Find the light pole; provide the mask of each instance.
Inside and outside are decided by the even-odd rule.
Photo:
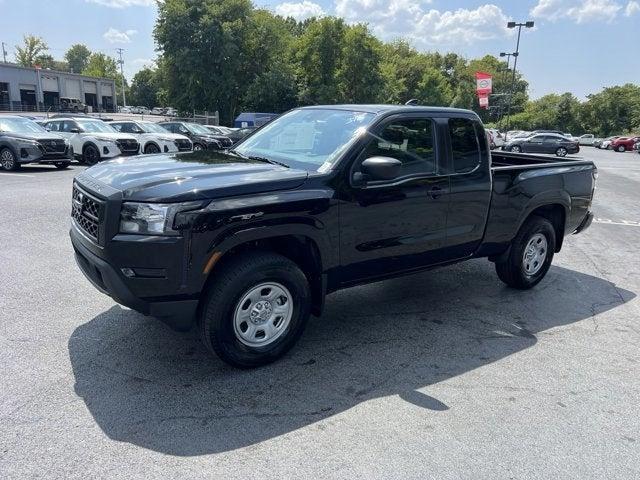
[[[511,106],[514,93],[517,62],[519,54],[519,47],[521,32],[522,27],[529,28],[534,27],[534,21],[527,21],[523,23],[511,22],[507,22],[507,28],[518,28],[518,32],[516,50],[512,55],[514,56],[514,62],[512,78],[511,93],[509,100],[507,114],[507,131],[510,127],[510,118]]]
[[[504,71],[504,75],[502,81],[503,79],[505,87],[505,91],[507,87],[506,88],[508,78],[510,58],[513,56],[514,58],[518,56],[518,52],[508,53],[504,52],[500,52],[499,57],[507,57],[506,68]],[[504,102],[501,102],[501,107],[500,107],[498,123],[498,128],[500,128],[500,124],[502,120],[504,111]],[[510,96],[509,92],[502,95],[509,97]]]

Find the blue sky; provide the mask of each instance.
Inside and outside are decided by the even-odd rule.
[[[529,31],[523,30],[518,67],[530,82],[530,95],[535,98],[550,92],[571,91],[581,98],[606,86],[631,82],[640,83],[640,65],[638,57],[640,42],[640,0],[542,0],[520,1],[402,0],[255,0],[254,5],[299,18],[321,14],[338,15],[350,22],[367,22],[374,33],[385,40],[403,37],[409,39],[419,50],[444,52],[451,51],[470,57],[515,50],[514,32],[505,28],[506,20],[535,20],[536,27]],[[151,63],[156,55],[152,34],[156,13],[155,0],[0,0],[2,15],[1,41],[7,43],[8,61],[14,61],[14,45],[21,43],[22,34],[31,33],[42,36],[47,42],[54,57],[60,58],[72,43],[83,43],[93,50],[115,55],[115,48],[125,48],[125,73],[129,78],[140,68]]]

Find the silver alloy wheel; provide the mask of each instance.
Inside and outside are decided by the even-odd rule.
[[[202,151],[203,149],[201,145],[200,144],[196,144],[193,146],[193,150],[196,151]]]
[[[234,330],[237,340],[250,347],[261,347],[271,344],[283,335],[290,323],[293,312],[293,297],[287,288],[278,282],[265,282],[251,288],[243,294],[235,309],[234,318]]]
[[[521,152],[521,148],[520,147],[516,145],[511,147],[511,151],[515,153],[519,153]]]
[[[567,152],[566,148],[562,147],[559,147],[556,152],[558,156],[562,157],[566,156],[568,152]]]
[[[542,267],[545,261],[547,254],[547,241],[546,236],[540,233],[537,233],[532,236],[524,250],[522,263],[525,273],[530,276],[535,275]]]
[[[2,153],[0,157],[0,162],[5,170],[11,170],[14,168],[15,164],[15,158],[13,154],[9,149],[5,149]]]

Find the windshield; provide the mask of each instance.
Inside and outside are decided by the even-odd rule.
[[[245,156],[258,156],[288,164],[298,162],[315,170],[328,168],[350,144],[356,138],[369,126],[375,117],[373,113],[333,109],[310,108],[294,110],[279,117],[263,127],[237,147],[236,151]]]
[[[23,118],[0,118],[0,131],[4,132],[23,133],[37,133],[46,132],[46,130],[41,126],[29,119]]]
[[[81,120],[75,119],[84,132],[95,133],[93,132],[108,133],[112,133],[117,131],[114,128],[100,120]]]
[[[187,128],[191,133],[209,135],[213,133],[210,130],[203,126],[202,125],[189,123],[190,124],[185,124]]]
[[[170,133],[168,130],[157,124],[152,122],[140,122],[139,125],[146,133],[158,133],[163,134]]]

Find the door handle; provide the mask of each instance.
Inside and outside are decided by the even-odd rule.
[[[428,191],[428,195],[433,199],[436,199],[446,193],[446,191],[440,187],[436,186],[434,186]]]

